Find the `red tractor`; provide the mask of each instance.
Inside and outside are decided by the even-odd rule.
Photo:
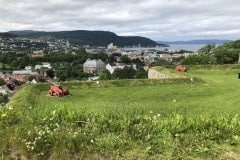
[[[48,81],[51,85],[49,90],[48,93],[50,96],[60,97],[64,96],[69,95],[69,91],[68,89],[57,84],[49,80]]]
[[[186,72],[187,70],[187,68],[186,67],[181,65],[177,65],[176,68],[177,71],[182,72]]]

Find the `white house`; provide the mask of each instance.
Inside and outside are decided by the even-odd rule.
[[[106,65],[106,70],[107,70],[111,73],[109,74],[113,74],[116,69],[123,69],[126,65],[127,64],[120,63],[116,63],[111,65],[109,64]]]
[[[42,62],[42,67],[45,68],[51,69],[52,67],[50,63],[48,62]]]
[[[23,69],[27,70],[31,70],[32,68],[32,66],[25,66],[25,68]]]
[[[35,70],[43,68],[51,69],[52,67],[50,63],[46,62],[42,62],[41,65],[35,65],[34,69],[35,67]]]

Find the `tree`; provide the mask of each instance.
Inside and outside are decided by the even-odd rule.
[[[111,79],[111,75],[109,71],[107,70],[106,70],[102,71],[102,73],[100,75],[100,80],[110,80]]]
[[[151,66],[158,66],[167,65],[171,65],[172,63],[162,58],[159,59],[155,62],[152,63]]]
[[[136,78],[141,79],[149,78],[148,77],[148,72],[146,71],[142,68],[140,68],[140,69],[136,71]]]
[[[0,94],[0,101],[1,105],[3,102],[4,104],[8,102],[8,95],[6,95]]]
[[[4,85],[5,83],[6,82],[2,79],[0,79],[0,86]]]
[[[48,69],[46,72],[47,76],[51,78],[54,78],[55,74],[53,70],[52,69]]]
[[[200,54],[212,54],[214,51],[216,47],[216,45],[214,44],[207,44],[207,45],[199,49],[198,52]]]
[[[122,69],[116,69],[113,74],[113,77],[117,79],[133,79],[136,73],[136,71],[131,67],[125,67]]]
[[[191,55],[187,57],[181,61],[181,64],[186,65],[197,65],[212,64],[216,64],[216,60],[214,56],[213,55],[203,54],[195,55],[197,54],[193,55]]]
[[[122,63],[126,63],[127,64],[131,63],[131,60],[126,56],[121,56],[120,59],[121,64]]]
[[[214,55],[216,58],[218,64],[233,64],[237,62],[238,62],[239,58],[240,49],[228,49],[224,47],[219,47],[221,48],[216,49],[214,53]]]
[[[217,47],[214,51],[214,53],[213,53],[216,58],[217,62],[217,63],[222,64],[230,64],[237,63],[239,59],[240,47],[240,40],[236,40],[238,41],[233,41],[224,43],[224,44]]]

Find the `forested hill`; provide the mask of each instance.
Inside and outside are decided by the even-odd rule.
[[[112,32],[106,31],[88,31],[84,30],[68,31],[48,32],[34,31],[29,30],[25,31],[11,31],[7,32],[21,37],[34,37],[36,38],[45,36],[49,36],[53,37],[57,39],[68,39],[70,43],[75,44],[87,45],[94,46],[106,46],[111,43],[120,47],[129,46],[138,46],[139,44],[142,46],[154,46],[158,45],[156,42],[148,38],[137,36],[119,36]]]
[[[8,33],[1,33],[0,31],[0,38],[13,38],[18,36],[16,35],[15,35]]]

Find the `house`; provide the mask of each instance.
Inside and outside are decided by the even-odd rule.
[[[34,69],[35,67],[35,70],[37,70],[42,68],[42,65],[35,65]]]
[[[50,63],[46,62],[42,62],[41,65],[35,65],[34,69],[35,67],[35,71],[36,70],[44,68],[51,69],[52,67]]]
[[[32,70],[15,70],[17,71],[13,71],[13,72],[9,77],[12,79],[19,80],[17,81],[23,82],[27,82],[29,77],[38,74],[35,72],[30,71]]]
[[[43,50],[38,50],[40,51],[33,51],[32,56],[31,54],[32,58],[37,58],[45,56],[44,55]]]
[[[94,73],[98,74],[105,69],[105,63],[100,59],[96,60],[92,60],[88,59],[87,60],[83,65],[83,72],[86,73]]]
[[[31,70],[32,68],[32,66],[25,66],[25,68],[23,69],[27,70]]]
[[[119,63],[113,63],[115,64],[110,65],[112,64],[107,64],[106,66],[106,70],[107,70],[111,73],[109,74],[113,74],[116,69],[122,69],[127,66],[125,65],[127,64]]]
[[[46,62],[42,62],[42,67],[45,68],[51,69],[52,67],[50,63]]]

